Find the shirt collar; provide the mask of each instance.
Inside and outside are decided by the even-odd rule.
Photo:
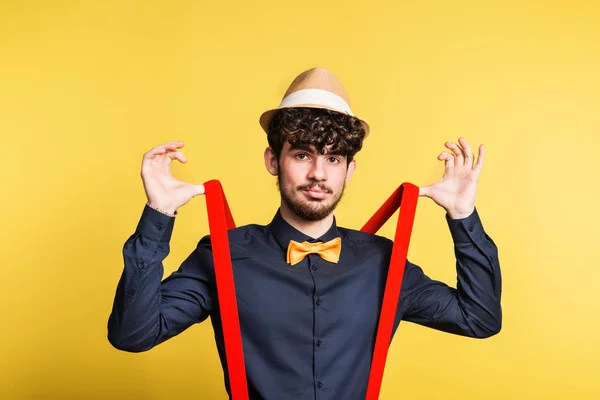
[[[280,208],[279,208],[269,225],[271,233],[272,233],[274,238],[281,247],[285,251],[288,247],[291,240],[302,242],[306,241],[310,243],[321,242],[326,242],[335,238],[341,236],[337,228],[335,215],[334,217],[332,225],[327,232],[318,238],[313,238],[301,232],[285,221],[281,215]]]

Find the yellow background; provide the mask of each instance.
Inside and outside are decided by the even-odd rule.
[[[423,1],[284,1],[243,2],[97,1],[13,1],[0,4],[0,128],[2,151],[2,247],[0,373],[0,399],[226,399],[222,373],[208,320],[148,352],[134,355],[112,349],[106,338],[106,324],[123,264],[122,245],[135,229],[146,199],[139,173],[142,154],[153,146],[172,140],[183,140],[188,163],[174,165],[174,176],[193,183],[221,179],[238,225],[269,222],[279,202],[274,179],[265,171],[262,156],[267,141],[257,121],[262,110],[277,106],[287,86],[298,73],[314,66],[328,67],[345,83],[355,113],[370,122],[373,131],[357,157],[358,169],[336,214],[340,225],[358,229],[399,184],[406,181],[422,186],[439,180],[444,164],[436,159],[445,141],[464,136],[474,149],[483,142],[487,151],[476,202],[484,227],[498,245],[503,276],[503,328],[500,334],[485,340],[463,338],[403,322],[389,352],[381,399],[599,399],[600,275],[598,258],[599,218],[600,7],[596,1]],[[452,243],[442,210],[429,199],[420,198],[408,257],[433,277],[454,286],[456,279]],[[179,211],[164,276],[174,271],[208,230],[204,198],[198,197]],[[380,233],[393,238],[395,223],[388,223]]]

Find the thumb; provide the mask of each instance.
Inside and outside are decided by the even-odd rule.
[[[193,185],[194,189],[194,196],[200,195],[204,195],[205,193],[205,189],[203,184],[198,184],[200,185]]]
[[[419,196],[422,197],[431,197],[431,186],[426,186],[422,187],[419,187]]]

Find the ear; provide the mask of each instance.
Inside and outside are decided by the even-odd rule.
[[[272,148],[273,147],[267,147],[265,150],[264,155],[265,165],[268,171],[271,175],[276,176],[278,175],[278,164],[276,156]]]
[[[348,169],[347,169],[345,182],[348,182],[351,178],[356,168],[356,161],[357,160],[353,159],[348,166]]]

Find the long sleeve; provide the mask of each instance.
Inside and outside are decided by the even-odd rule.
[[[484,230],[476,209],[467,218],[451,220],[446,213],[446,218],[454,244],[454,250],[456,258],[457,284],[456,289],[426,276],[420,267],[407,261],[403,281],[401,307],[403,311],[402,319],[439,330],[460,335],[479,338],[485,338],[498,333],[501,329],[502,322],[501,297],[501,275],[497,246]]]
[[[111,313],[108,320],[108,340],[117,349],[132,352],[146,351],[183,331],[193,324],[204,321],[212,311],[211,291],[214,281],[214,275],[209,237],[203,238],[198,244],[197,248],[186,258],[177,271],[161,282],[164,273],[163,262],[170,250],[169,244],[173,229],[175,217],[170,217],[155,210],[146,205],[134,234],[129,237],[123,246],[124,269],[118,283]]]

